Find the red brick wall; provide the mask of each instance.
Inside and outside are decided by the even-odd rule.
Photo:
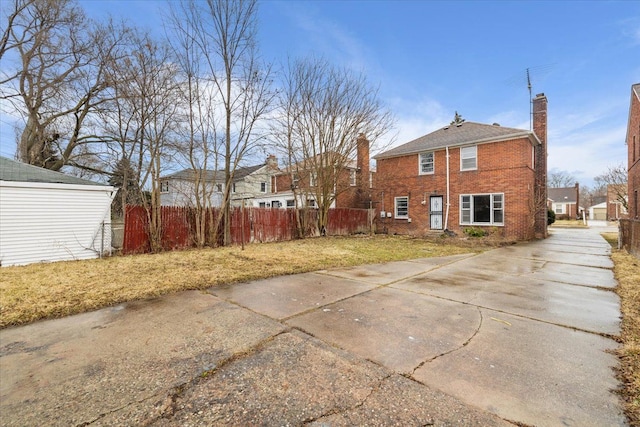
[[[523,240],[533,238],[533,216],[531,203],[533,199],[534,173],[532,166],[533,149],[529,139],[522,139],[477,145],[477,161],[478,169],[474,171],[460,171],[460,148],[450,148],[450,204],[447,228],[459,234],[468,226],[459,224],[459,194],[504,193],[504,226],[491,226],[493,231],[505,237]],[[409,196],[409,216],[411,220],[389,218],[379,219],[379,229],[385,229],[390,233],[422,235],[430,231],[429,216],[429,195],[442,195],[446,210],[446,150],[439,150],[434,153],[435,174],[429,175],[418,175],[418,153],[402,157],[378,160],[374,196],[379,217],[379,211],[394,212],[394,197]]]
[[[632,89],[627,136],[628,160],[628,189],[629,211],[629,218],[636,219],[640,219],[640,102]]]

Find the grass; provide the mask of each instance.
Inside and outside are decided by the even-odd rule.
[[[583,221],[581,220],[557,220],[550,226],[552,227],[557,226],[555,227],[560,227],[575,228],[573,227],[581,228],[585,228],[589,225],[585,225]]]
[[[27,323],[42,319],[61,317],[102,308],[127,301],[144,299],[183,290],[204,289],[213,286],[330,268],[435,256],[445,256],[482,250],[477,242],[472,243],[450,238],[437,238],[429,240],[397,236],[328,237],[264,244],[249,244],[244,251],[237,247],[199,249],[132,256],[118,256],[100,260],[77,261],[10,267],[3,267],[0,277],[0,328]]]
[[[617,249],[617,233],[602,233],[603,237],[612,245],[612,258],[614,262],[614,273],[618,284],[616,291],[620,297],[622,314],[621,337],[622,345],[617,351],[620,361],[620,367],[618,373],[618,377],[624,386],[621,394],[625,402],[625,409],[632,427],[640,427],[640,260],[626,251]]]

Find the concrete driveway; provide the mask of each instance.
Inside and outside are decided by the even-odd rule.
[[[550,239],[502,248],[481,254],[416,260],[325,271],[271,279],[129,303],[99,311],[0,331],[0,425],[309,425],[324,426],[371,425],[453,425],[626,426],[616,394],[614,339],[619,330],[619,307],[607,244],[595,230],[554,230]]]

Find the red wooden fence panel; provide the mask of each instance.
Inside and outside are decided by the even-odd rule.
[[[369,220],[369,211],[364,209],[338,208],[340,209],[330,209],[328,213],[327,230],[326,229],[327,235],[348,235],[358,233],[367,233],[370,231]]]
[[[150,246],[147,225],[148,221],[145,209],[141,206],[127,205],[125,209],[124,232],[122,252],[125,254],[146,253],[150,252]]]
[[[252,242],[270,242],[292,240],[295,235],[295,211],[291,209],[257,208],[251,209],[251,218],[253,229]]]
[[[187,207],[166,206],[162,206],[161,212],[162,249],[167,250],[182,249],[192,246],[193,240],[190,233],[191,229],[189,221],[189,211]]]
[[[267,242],[291,240],[297,237],[297,215],[304,215],[306,227],[305,236],[318,235],[316,210],[303,210],[263,208],[232,208],[231,213],[231,244],[238,244],[256,242]],[[192,208],[164,206],[161,209],[162,233],[162,248],[167,251],[195,246],[195,212]],[[148,233],[148,219],[146,210],[141,206],[127,206],[125,210],[125,226],[122,252],[125,254],[146,253],[151,251]],[[327,235],[344,235],[369,232],[369,211],[361,209],[331,209],[328,216]],[[213,224],[208,211],[207,215],[207,234],[220,214],[220,209],[213,209]],[[223,230],[221,225],[218,230],[218,244],[222,246]]]

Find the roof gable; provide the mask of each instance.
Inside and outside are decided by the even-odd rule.
[[[576,187],[564,187],[560,188],[550,187],[548,190],[548,198],[557,203],[576,203],[577,199],[577,191]]]
[[[480,143],[493,142],[526,137],[533,141],[537,141],[537,137],[532,132],[520,129],[504,127],[497,125],[490,125],[472,122],[464,122],[460,124],[454,124],[445,126],[435,131],[407,143],[375,156],[376,159],[394,157],[454,146],[461,146]]]
[[[22,182],[56,183],[65,184],[103,186],[108,185],[54,171],[31,165],[9,159],[4,157],[0,157],[0,180],[5,181]]]
[[[237,182],[267,166],[265,163],[259,165],[244,167],[238,167],[235,171],[233,182]],[[189,168],[161,177],[161,180],[173,179],[180,180],[194,180],[195,173],[193,169]],[[213,182],[218,181],[222,182],[224,180],[225,172],[224,170],[204,170],[205,180]]]

